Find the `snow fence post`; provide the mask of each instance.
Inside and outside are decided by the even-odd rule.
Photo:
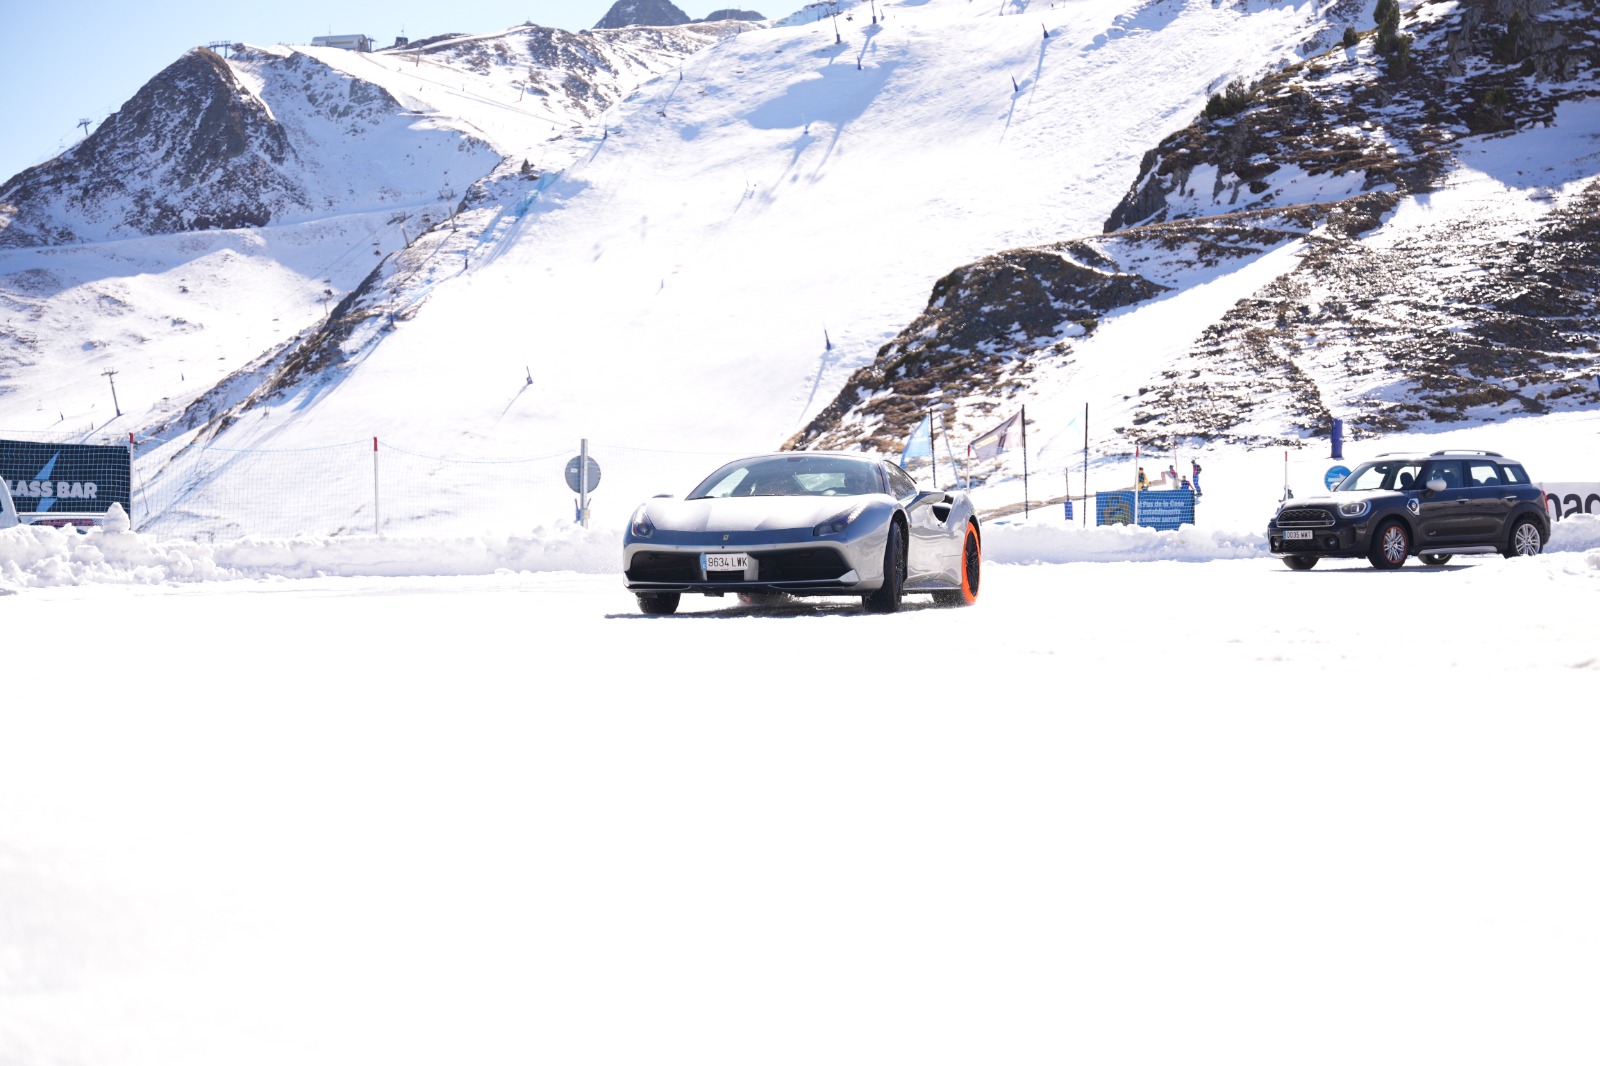
[[[373,500],[374,508],[374,534],[381,537],[381,520],[380,513],[378,436],[373,436],[373,462],[374,484]]]
[[[129,528],[132,529],[133,509],[132,504],[134,492],[134,465],[136,454],[135,435],[133,431],[129,431],[127,435],[127,445],[129,464],[129,511],[128,518],[130,524]]]

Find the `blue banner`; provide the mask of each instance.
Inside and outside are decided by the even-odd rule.
[[[1160,530],[1174,530],[1185,524],[1195,524],[1195,493],[1191,490],[1177,489],[1173,490],[1155,490],[1138,493],[1128,490],[1096,493],[1096,525],[1135,524],[1137,515],[1137,525]]]
[[[922,419],[913,430],[904,447],[900,464],[903,469],[909,460],[925,456],[932,458],[933,454],[931,438],[931,413]]]

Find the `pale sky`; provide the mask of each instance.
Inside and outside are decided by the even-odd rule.
[[[225,40],[264,45],[308,43],[313,36],[334,33],[364,33],[387,45],[402,34],[414,40],[447,32],[492,33],[525,22],[571,30],[594,26],[608,11],[613,0],[477,0],[467,5],[426,3],[421,0],[287,0],[261,5],[229,5],[182,0],[146,5],[100,0],[0,0],[0,185],[25,168],[52,158],[84,136],[79,120],[101,121],[128,100],[143,84],[192,47]],[[695,19],[729,4],[723,0],[679,1],[678,6]]]

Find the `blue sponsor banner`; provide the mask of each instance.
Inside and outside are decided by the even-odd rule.
[[[0,470],[19,515],[46,515],[52,512],[103,514],[116,502],[131,516],[130,450],[124,445],[57,444],[0,439]]]
[[[1136,493],[1129,490],[1096,493],[1096,525],[1134,524],[1137,512],[1137,525],[1160,530],[1173,530],[1184,524],[1195,524],[1195,494],[1193,490],[1177,489],[1173,490],[1155,490],[1138,493],[1136,510]]]

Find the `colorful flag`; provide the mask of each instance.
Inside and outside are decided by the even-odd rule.
[[[976,439],[969,446],[969,454],[976,459],[988,459],[997,456],[1007,448],[1018,431],[1022,414],[1019,412]]]
[[[919,422],[910,435],[904,447],[900,464],[904,468],[909,460],[925,456],[931,459],[933,455],[931,436],[931,412]]]

